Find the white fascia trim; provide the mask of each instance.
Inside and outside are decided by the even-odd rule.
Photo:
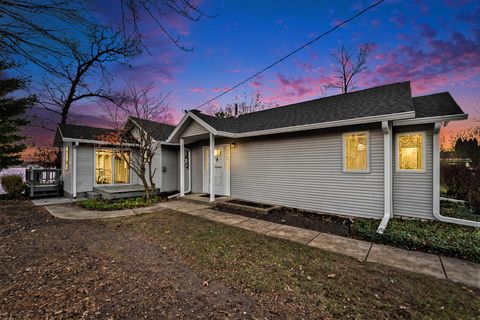
[[[174,138],[188,117],[190,117],[203,126],[211,133],[215,135],[232,138],[240,138],[276,134],[319,129],[326,128],[337,127],[378,122],[415,118],[415,111],[408,111],[399,113],[365,117],[319,123],[309,124],[279,128],[253,131],[242,133],[233,133],[222,131],[217,131],[195,115],[195,114],[189,112],[182,120],[166,141],[169,142]]]
[[[431,117],[425,117],[421,118],[409,119],[397,120],[393,122],[393,125],[396,126],[412,125],[419,124],[431,123],[442,122],[458,120],[464,120],[468,118],[468,114],[458,114],[454,115],[439,116]]]
[[[212,127],[193,113],[189,111],[182,119],[179,124],[178,124],[174,130],[167,139],[166,142],[170,143],[176,136],[178,134],[182,127],[184,125],[188,118],[191,118],[198,123],[203,126],[206,130],[215,135],[219,134],[218,133],[217,130]]]
[[[247,133],[234,134],[233,138],[239,138],[263,135],[283,133],[302,131],[326,128],[337,127],[376,122],[388,121],[411,118],[415,116],[415,111],[408,111],[399,113],[366,117],[343,120],[333,121],[327,122],[302,125],[287,127],[272,129],[256,131],[246,132]]]
[[[110,142],[98,140],[83,139],[65,138],[62,137],[62,141],[67,142],[74,142],[91,144],[110,145],[112,145],[112,143]],[[138,146],[138,144],[127,143],[123,145],[130,146]],[[113,145],[115,145],[114,143]]]

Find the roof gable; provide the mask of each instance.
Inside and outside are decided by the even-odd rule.
[[[135,117],[129,117],[127,124],[132,121],[132,122],[140,127],[148,133],[153,138],[158,141],[166,141],[170,134],[174,131],[175,127],[171,125],[154,121],[148,120],[143,119]]]

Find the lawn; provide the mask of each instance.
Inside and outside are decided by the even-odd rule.
[[[480,306],[480,290],[465,287],[451,282],[337,255],[283,240],[270,238],[241,229],[216,223],[173,211],[166,211],[119,219],[98,221],[66,221],[52,218],[45,212],[26,204],[0,207],[0,318],[60,318],[65,319],[132,318],[269,319],[329,319],[344,318],[367,319],[385,318],[398,319],[471,319],[477,317]]]

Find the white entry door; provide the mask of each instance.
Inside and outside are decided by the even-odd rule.
[[[229,195],[230,191],[230,181],[229,177],[230,171],[230,145],[220,145],[215,147],[214,153],[213,164],[213,186],[215,195]],[[209,159],[209,147],[204,147],[204,167],[203,165],[204,173],[203,171],[204,190],[205,194],[210,192],[209,186],[210,176],[209,172],[210,168]]]

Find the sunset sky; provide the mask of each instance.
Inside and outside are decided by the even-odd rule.
[[[449,128],[457,130],[474,124],[474,120],[480,118],[480,2],[467,0],[421,1],[388,0],[382,4],[238,89],[215,102],[223,104],[233,101],[236,96],[254,91],[262,93],[266,100],[280,105],[321,97],[321,89],[332,76],[332,63],[331,52],[343,45],[351,49],[370,42],[375,48],[368,60],[368,70],[359,78],[358,89],[411,79],[414,96],[449,91],[467,114],[471,114],[469,120],[451,124]],[[203,1],[200,6],[203,11],[216,17],[193,22],[174,16],[165,17],[171,32],[179,35],[184,46],[193,47],[193,51],[180,51],[146,18],[143,25],[150,54],[145,52],[127,65],[112,66],[113,73],[118,77],[114,85],[120,86],[123,78],[133,79],[139,84],[153,83],[156,93],[170,93],[169,104],[172,109],[172,123],[182,118],[182,110],[196,106],[245,78],[372,3],[368,1],[257,1]],[[77,123],[105,126],[107,118],[95,100],[74,105],[71,120]],[[108,22],[115,21],[115,1],[96,7],[98,17]],[[49,143],[53,133],[32,128],[29,132],[37,143]],[[33,66],[26,66],[27,73],[32,74],[32,87],[43,74]],[[327,90],[326,95],[338,94],[333,90]]]

